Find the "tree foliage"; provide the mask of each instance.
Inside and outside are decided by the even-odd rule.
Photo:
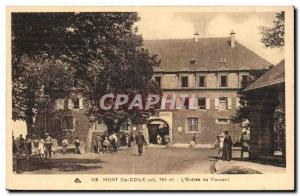
[[[266,47],[273,48],[280,48],[284,47],[285,43],[284,39],[285,31],[285,15],[283,11],[276,13],[275,18],[273,22],[273,27],[263,27],[261,31],[261,35],[262,35],[261,41]]]
[[[135,122],[140,122],[146,119],[144,117],[149,115],[149,111],[143,111],[135,109],[128,111],[128,104],[118,110],[113,109],[109,110],[104,110],[100,108],[99,103],[100,98],[105,94],[113,93],[114,94],[127,94],[131,98],[138,94],[146,95],[150,93],[160,94],[159,89],[151,81],[153,73],[153,66],[160,65],[157,57],[149,54],[148,51],[142,48],[143,41],[141,36],[137,34],[137,29],[133,26],[139,19],[137,13],[79,13],[74,16],[72,25],[69,32],[67,43],[72,55],[73,63],[76,67],[77,72],[75,77],[78,81],[78,87],[82,89],[87,99],[86,104],[88,111],[88,116],[103,121],[108,125],[109,131],[117,131],[123,122],[128,118]]]
[[[233,117],[233,121],[236,123],[242,124],[244,122],[249,119],[249,115],[250,109],[248,104],[249,102],[249,100],[255,100],[256,98],[255,96],[248,94],[244,93],[243,90],[245,88],[255,81],[257,79],[266,72],[266,69],[261,69],[263,70],[254,70],[250,71],[248,79],[243,81],[242,82],[243,89],[241,89],[238,93],[238,94],[240,101],[240,106]]]
[[[151,111],[141,111],[133,110],[129,111],[125,109],[119,110],[104,111],[99,108],[99,99],[106,93],[125,93],[132,96],[138,93],[146,94],[151,93],[160,93],[159,88],[151,82],[153,67],[159,64],[157,57],[149,54],[147,50],[142,48],[143,41],[134,24],[139,20],[137,13],[127,12],[88,13],[16,13],[12,15],[12,65],[13,99],[13,120],[19,119],[26,120],[28,130],[32,129],[33,117],[38,109],[47,103],[54,91],[64,92],[66,96],[74,85],[85,95],[87,112],[88,116],[103,121],[108,124],[111,130],[115,131],[125,119],[130,118],[136,122],[144,119]]]

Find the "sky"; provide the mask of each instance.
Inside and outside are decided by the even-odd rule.
[[[173,12],[164,10],[164,11],[154,13],[150,11],[139,12],[140,20],[137,25],[139,29],[139,32],[145,40],[162,39],[178,39],[193,38],[193,34],[197,31],[200,35],[200,37],[229,37],[230,32],[233,31],[236,33],[236,40],[273,64],[279,63],[284,58],[284,48],[280,49],[272,49],[264,47],[260,40],[261,37],[260,32],[262,26],[272,27],[275,14],[274,12],[258,12],[222,13],[223,12],[215,13],[196,13],[198,12],[187,13]]]

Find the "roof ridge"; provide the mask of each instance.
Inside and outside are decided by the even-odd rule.
[[[183,40],[181,41],[188,40],[192,40],[195,38],[171,38],[167,39],[145,39],[142,41],[163,41],[178,40]],[[230,37],[207,37],[203,38],[204,37],[200,38],[199,39],[199,40],[210,39],[223,39],[227,38],[230,39]]]

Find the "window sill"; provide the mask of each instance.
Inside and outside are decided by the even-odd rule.
[[[74,129],[61,129],[65,132],[74,132],[76,130]]]
[[[184,133],[189,134],[196,134],[194,133],[199,134],[202,132],[200,131],[184,131]]]

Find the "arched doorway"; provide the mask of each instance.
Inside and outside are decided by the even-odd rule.
[[[148,123],[147,124],[148,131],[149,135],[149,143],[152,144],[157,144],[157,137],[159,134],[162,140],[162,144],[164,145],[166,144],[170,141],[169,132],[169,127],[168,123],[164,120],[160,119],[150,119]]]

